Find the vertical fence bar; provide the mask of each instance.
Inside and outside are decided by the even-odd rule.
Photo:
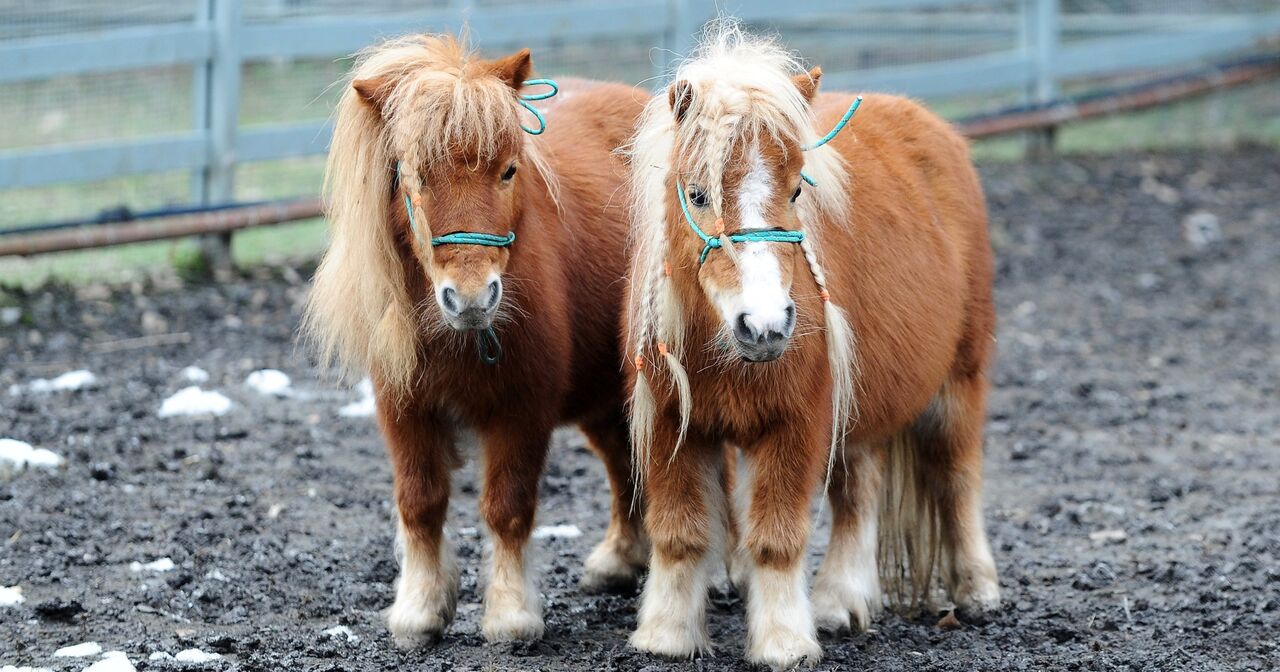
[[[1048,104],[1058,96],[1058,86],[1056,72],[1056,60],[1060,42],[1060,0],[1022,0],[1021,6],[1022,22],[1019,38],[1020,50],[1033,64],[1033,80],[1026,89],[1025,101],[1040,104]],[[1056,127],[1050,127],[1043,130],[1031,132],[1027,137],[1027,156],[1034,159],[1047,157],[1053,153],[1056,135]]]
[[[210,124],[210,111],[208,99],[209,90],[210,60],[204,60],[193,64],[193,130],[207,132]],[[191,177],[190,202],[199,205],[208,205],[210,201],[207,186],[208,165],[193,171]],[[212,0],[197,0],[194,24],[196,28],[210,30],[212,23]]]
[[[230,202],[234,197],[234,176],[236,164],[236,140],[240,99],[241,77],[240,31],[242,24],[242,0],[207,0],[211,5],[210,24],[213,30],[213,54],[206,77],[207,134],[210,150],[210,162],[205,172],[204,187],[205,205]],[[206,236],[202,239],[201,253],[209,267],[216,272],[231,269],[231,233]]]

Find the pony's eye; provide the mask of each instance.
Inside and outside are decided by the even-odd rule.
[[[513,178],[517,171],[517,166],[513,163],[508,167],[502,175],[501,178],[504,181],[508,181]]]
[[[709,203],[708,197],[705,191],[695,187],[691,187],[689,193],[690,202],[695,206],[701,208],[706,207]]]
[[[796,189],[789,200],[793,203],[797,201],[801,194],[801,189],[798,185]]]

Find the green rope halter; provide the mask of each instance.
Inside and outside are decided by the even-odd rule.
[[[811,145],[802,148],[802,151],[808,151],[823,146],[832,140],[842,131],[852,118],[862,103],[863,97],[859,94],[846,112],[833,128],[833,129],[820,139]],[[800,174],[804,182],[816,188],[817,182],[811,177],[802,171]]]
[[[806,238],[803,231],[789,231],[773,229],[771,230],[752,230],[730,235],[729,240],[734,243],[758,242],[800,243]],[[677,181],[677,190],[682,211],[687,222],[696,235],[704,241],[704,247],[699,257],[699,264],[704,263],[710,251],[721,247],[722,243],[719,237],[708,235],[697,224],[690,212],[682,185]]]
[[[431,238],[429,242],[430,247],[438,247],[444,245],[473,245],[503,248],[512,246],[516,238],[515,231],[509,231],[505,236],[480,232],[459,231]],[[531,135],[540,135],[546,130],[547,124],[544,115],[528,102],[550,99],[560,91],[556,81],[549,79],[524,80],[523,86],[532,86],[543,85],[550,87],[550,91],[534,94],[522,94],[517,98],[517,103],[533,114],[539,123],[538,129],[534,129],[521,124],[522,130]],[[485,364],[494,365],[501,359],[503,352],[500,342],[494,329],[490,327],[477,333],[476,342],[478,356]],[[421,246],[426,247],[428,244],[416,222],[411,198],[407,193],[404,197],[405,207],[413,233]],[[396,162],[396,178],[399,183],[401,172],[401,164]]]
[[[730,235],[729,239],[732,243],[761,242],[800,243],[806,238],[803,231],[770,230],[753,230]],[[698,225],[689,210],[685,193],[681,184],[677,181],[676,187],[682,211],[687,223],[694,232],[705,243],[699,257],[699,265],[703,264],[710,251],[722,247],[721,239],[717,236],[708,235]],[[833,128],[824,136],[809,146],[803,147],[803,151],[808,151],[825,145],[837,136],[847,125],[861,105],[863,97],[859,94],[846,112]],[[801,180],[816,188],[817,182],[801,170]]]

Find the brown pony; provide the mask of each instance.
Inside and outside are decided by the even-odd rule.
[[[588,558],[582,585],[590,589],[633,580],[647,559],[647,546],[633,502],[618,334],[625,263],[621,246],[601,243],[626,237],[624,209],[610,206],[625,186],[625,166],[613,152],[631,133],[647,94],[621,85],[566,83],[540,136],[534,116],[518,108],[520,91],[532,68],[528,49],[494,61],[476,58],[452,36],[418,35],[386,42],[360,53],[339,106],[325,180],[332,239],[314,280],[303,327],[324,358],[352,372],[370,371],[377,397],[378,418],[393,465],[398,516],[397,555],[401,568],[388,625],[400,645],[413,645],[439,636],[455,614],[459,578],[454,555],[442,533],[450,491],[450,471],[460,463],[455,440],[458,429],[473,428],[483,445],[483,489],[479,509],[493,542],[484,601],[483,634],[491,641],[541,637],[544,628],[539,595],[525,557],[551,432],[558,423],[576,423],[603,459],[615,497],[607,536]]]
[[[684,658],[711,647],[705,629],[706,589],[732,517],[718,492],[725,444],[740,446],[748,468],[731,576],[745,591],[748,607],[747,658],[780,668],[822,656],[805,587],[805,555],[812,497],[825,479],[834,517],[832,537],[817,579],[814,599],[818,624],[834,629],[866,625],[881,605],[881,580],[900,602],[927,600],[936,564],[949,597],[964,611],[996,609],[1000,596],[981,511],[982,424],[994,322],[991,294],[992,266],[982,193],[964,141],[947,124],[908,99],[868,95],[860,117],[828,143],[818,138],[852,107],[850,94],[816,94],[821,71],[807,72],[777,43],[744,35],[734,22],[713,23],[697,53],[680,66],[669,92],[650,101],[632,144],[633,256],[627,314],[628,352],[631,356],[633,444],[644,474],[652,558],[632,645],[659,654]]]

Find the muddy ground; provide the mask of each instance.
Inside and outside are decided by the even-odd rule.
[[[634,625],[635,596],[587,597],[575,590],[583,557],[602,534],[608,500],[601,467],[572,432],[559,433],[545,482],[539,523],[578,525],[583,537],[538,541],[548,633],[539,643],[487,646],[479,635],[476,487],[470,466],[458,476],[450,521],[464,567],[459,619],[434,649],[403,653],[392,648],[379,614],[391,602],[394,573],[389,468],[372,419],[339,417],[336,409],[359,396],[319,377],[293,343],[306,271],[258,268],[237,281],[214,286],[165,280],[128,287],[53,288],[20,297],[20,323],[0,329],[0,389],[84,367],[98,376],[95,390],[0,396],[0,435],[55,450],[68,460],[59,472],[27,471],[0,485],[0,586],[21,586],[27,602],[0,610],[0,663],[80,670],[95,659],[51,658],[60,646],[90,641],[127,653],[138,669],[168,669],[176,663],[147,660],[151,652],[197,648],[223,656],[205,668],[245,670],[742,669],[743,603],[726,592],[713,595],[709,623],[718,651],[691,664],[669,664],[628,649],[625,638]],[[1280,389],[1280,153],[1248,148],[1229,152],[1063,158],[1044,165],[984,165],[998,259],[999,345],[986,448],[987,516],[1006,606],[991,622],[945,631],[929,618],[882,617],[870,633],[826,638],[822,669],[1003,670],[1266,670],[1280,668]],[[160,401],[188,384],[178,372],[191,364],[203,367],[236,406],[220,419],[159,419]],[[243,386],[248,372],[266,367],[283,369],[294,378],[294,396],[268,399]],[[177,565],[167,573],[133,572],[128,565],[168,557]],[[323,634],[336,625],[347,625],[357,639]],[[823,522],[813,544],[814,566],[827,531]]]

